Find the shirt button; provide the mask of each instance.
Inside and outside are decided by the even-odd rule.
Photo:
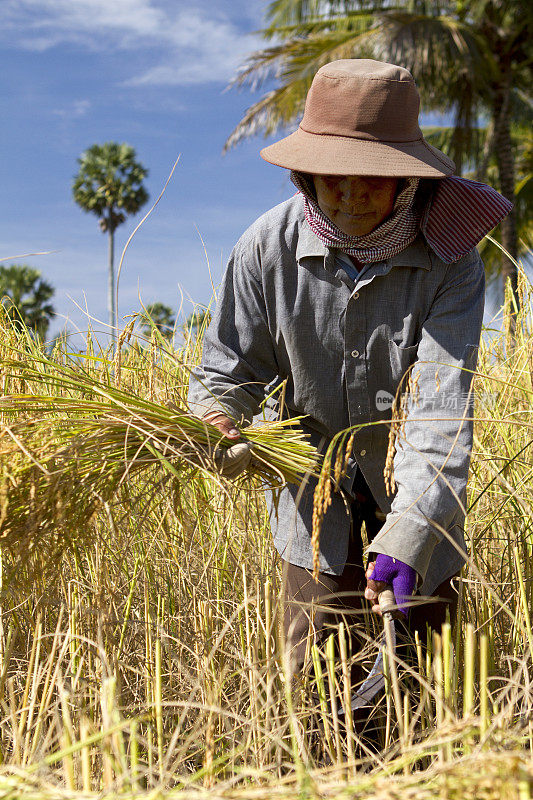
[[[360,451],[360,455],[363,456],[365,456],[367,451],[364,449]]]
[[[355,358],[359,357],[360,354],[358,350],[354,350],[351,352],[351,356]]]
[[[359,295],[359,292],[355,292],[352,296],[352,299],[358,299]]]

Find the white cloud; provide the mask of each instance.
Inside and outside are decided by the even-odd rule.
[[[128,85],[177,85],[210,82],[227,82],[248,53],[259,46],[259,41],[242,29],[244,15],[246,28],[255,23],[259,24],[257,3],[243,4],[238,0],[208,3],[204,0],[198,0],[193,7],[182,0],[3,0],[0,4],[0,37],[23,48],[41,51],[66,43],[73,43],[91,50],[110,48],[153,52],[155,63],[127,81]],[[147,61],[145,52],[142,61]]]
[[[128,81],[129,85],[178,85],[211,82],[227,82],[244,59],[258,45],[251,36],[240,32],[234,24],[227,20],[210,18],[197,12],[192,11],[179,13],[174,19],[172,26],[167,32],[170,45],[163,63],[159,63]]]
[[[85,117],[91,108],[91,102],[85,99],[83,100],[77,100],[72,103],[66,108],[57,108],[52,111],[53,114],[63,119],[71,119]]]
[[[44,41],[48,38],[55,42],[75,40],[79,41],[84,34],[91,38],[113,34],[122,37],[122,46],[126,45],[128,37],[140,37],[156,35],[164,25],[166,15],[149,0],[58,0],[4,0],[0,10],[0,20],[3,24],[4,30],[23,31],[25,35],[24,41],[31,42],[33,36]]]

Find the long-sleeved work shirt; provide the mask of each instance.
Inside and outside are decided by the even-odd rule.
[[[250,424],[268,390],[286,379],[285,402],[291,415],[306,417],[304,426],[314,444],[324,447],[335,434],[350,426],[358,426],[343,493],[336,493],[323,521],[320,539],[320,570],[340,575],[345,565],[350,527],[349,503],[345,503],[358,466],[386,519],[370,546],[371,552],[388,554],[413,567],[421,577],[420,593],[427,594],[460,569],[465,559],[464,525],[467,479],[472,443],[472,372],[475,368],[483,314],[485,280],[483,263],[475,249],[454,263],[444,263],[428,246],[422,236],[397,256],[364,266],[355,278],[349,276],[335,250],[324,246],[305,221],[303,197],[298,194],[263,214],[240,238],[232,252],[218,295],[216,310],[205,337],[201,364],[190,375],[189,406],[199,416],[217,407],[242,424]],[[300,566],[312,568],[311,532],[313,480],[303,488],[289,485],[282,489],[271,522],[275,547],[285,559]],[[384,477],[391,413],[391,402],[407,369],[412,365],[418,391],[408,401],[406,421],[393,459],[395,491],[388,495]]]

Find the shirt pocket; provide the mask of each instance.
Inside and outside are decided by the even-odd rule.
[[[400,347],[394,340],[389,339],[388,343],[391,372],[394,385],[398,386],[402,378],[412,364],[414,364],[417,358],[418,344],[405,347]]]

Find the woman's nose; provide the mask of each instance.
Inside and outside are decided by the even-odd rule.
[[[368,187],[367,182],[351,178],[347,178],[341,182],[340,187],[342,194],[344,200],[352,202],[367,199],[368,191]]]

